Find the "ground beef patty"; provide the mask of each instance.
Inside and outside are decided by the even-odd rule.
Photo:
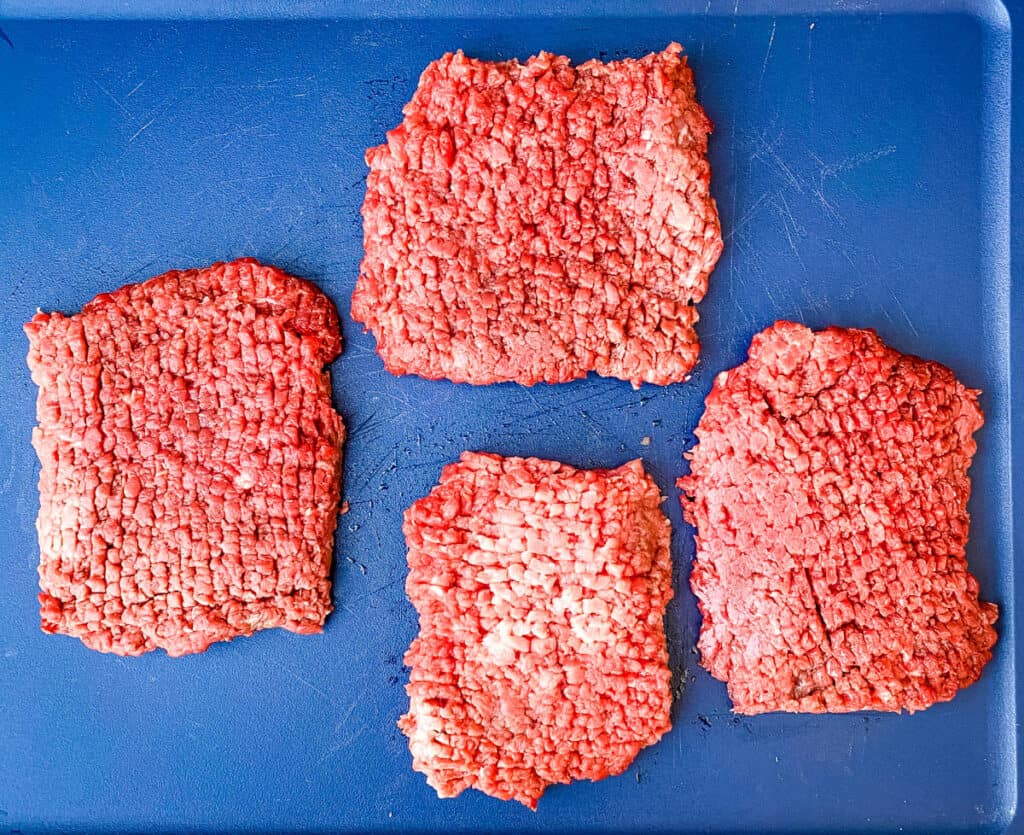
[[[641,748],[657,741],[669,728],[671,699],[662,614],[672,594],[668,522],[660,508],[660,492],[637,460],[613,470],[577,470],[558,462],[465,452],[458,463],[445,466],[438,486],[408,509],[403,527],[409,549],[407,591],[420,616],[420,633],[408,650],[410,711],[398,723],[408,737],[414,765],[442,797],[453,797],[469,786],[501,799],[516,799],[533,809],[547,785],[585,778],[595,780],[624,771]]]
[[[710,169],[705,155],[711,123],[696,101],[693,76],[676,43],[661,53],[604,64],[593,60],[574,68],[566,57],[543,53],[527,61],[487,62],[449,53],[426,68],[401,124],[365,156],[370,169],[363,211],[365,256],[352,302],[352,315],[375,334],[380,355],[391,372],[480,384],[509,380],[525,384],[568,381],[591,372],[632,381],[665,384],[685,380],[697,359],[696,308],[723,247],[716,208],[709,194]]]
[[[311,284],[249,259],[165,275],[97,297],[75,315],[38,313],[25,328],[30,341],[28,363],[39,391],[33,442],[41,463],[39,520],[42,630],[76,636],[93,649],[133,656],[162,646],[171,655],[204,651],[210,643],[278,625],[299,633],[318,632],[331,609],[329,571],[339,489],[343,424],[332,407],[329,377],[323,367],[341,351],[337,316],[331,301]]]
[[[703,666],[726,683],[737,713],[754,714],[770,711],[839,712],[867,709],[890,711],[923,709],[977,680],[994,644],[997,606],[978,601],[978,585],[965,563],[970,485],[967,470],[977,446],[971,436],[984,423],[975,391],[964,387],[945,366],[901,354],[883,344],[873,331],[830,328],[819,333],[781,321],[754,338],[747,362],[717,377],[696,431],[700,443],[689,455],[692,474],[680,480],[686,514],[699,531],[691,583],[704,618],[699,641]]]

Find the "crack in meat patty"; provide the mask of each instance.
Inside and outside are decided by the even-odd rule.
[[[595,372],[632,382],[664,384],[686,380],[699,355],[696,309],[723,247],[717,211],[709,192],[710,170],[706,154],[711,122],[695,99],[693,75],[677,43],[660,53],[608,63],[590,61],[574,68],[566,57],[543,53],[526,61],[488,62],[450,53],[426,67],[400,126],[387,134],[387,143],[367,150],[369,172],[363,209],[365,255],[352,301],[352,316],[375,334],[378,350],[389,372],[478,384],[564,382]]]
[[[38,520],[42,630],[76,636],[93,649],[130,656],[163,647],[171,656],[204,651],[210,643],[278,626],[300,633],[318,632],[331,609],[329,574],[340,484],[343,423],[331,404],[330,378],[323,367],[340,353],[338,318],[331,301],[313,285],[248,259],[202,269],[173,272],[96,297],[74,316],[39,312],[25,328],[30,344],[28,363],[39,389],[33,442],[41,464]]]
[[[947,367],[887,348],[873,331],[831,328],[817,333],[794,323],[780,322],[754,337],[747,362],[717,377],[696,432],[699,443],[689,455],[692,473],[680,480],[685,514],[699,532],[691,583],[704,617],[699,642],[703,665],[726,685],[737,713],[771,712],[917,711],[949,698],[978,679],[996,641],[997,606],[978,602],[979,586],[965,562],[970,484],[967,471],[977,447],[972,436],[984,423],[976,391],[964,387]]]
[[[655,743],[670,727],[671,694],[663,615],[672,594],[668,522],[660,508],[660,493],[637,459],[614,470],[578,470],[554,461],[464,452],[459,462],[444,467],[439,485],[407,510],[403,528],[408,546],[407,594],[419,613],[420,632],[407,651],[409,709],[398,725],[408,737],[415,770],[422,771],[441,797],[452,797],[469,787],[534,808],[547,785],[581,779],[597,780],[624,771],[642,747]]]

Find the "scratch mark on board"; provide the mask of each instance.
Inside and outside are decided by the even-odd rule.
[[[383,455],[375,466],[366,468],[363,473],[365,477],[361,479],[356,487],[354,492],[362,491],[367,488],[372,481],[379,476],[383,476],[389,463],[393,463],[397,464],[397,451],[393,456]]]
[[[843,244],[842,242],[826,240],[825,243],[837,249],[844,258],[851,266],[856,268],[858,266],[851,253],[848,247]],[[853,295],[851,294],[847,296],[847,300],[852,299]],[[841,218],[839,223],[842,223]]]
[[[889,311],[887,306],[883,305],[879,308],[882,314],[891,325],[896,326],[896,324]]]
[[[598,434],[602,436],[607,436],[608,434],[605,429],[605,427],[591,416],[587,410],[579,410],[578,414],[587,422],[593,426],[597,431]]]
[[[791,233],[790,224],[793,220],[792,215],[789,211],[788,206],[786,206],[784,216],[782,207],[779,203],[775,203],[785,234],[790,250],[800,264],[804,271],[808,271],[806,265],[800,253],[792,234],[798,230],[794,229]]]
[[[826,305],[823,298],[813,296],[808,289],[805,284],[801,284],[800,289],[800,293],[809,308],[815,312],[820,314],[826,311]],[[801,316],[803,316],[803,311],[801,308]]]
[[[889,144],[873,150],[844,159],[838,163],[826,166],[822,173],[823,177],[837,176],[839,174],[853,170],[865,164],[894,154],[897,150],[896,146]]]
[[[3,28],[0,28],[0,40],[7,44],[8,47],[13,50],[15,47],[13,42],[4,30]]]
[[[632,410],[635,414],[637,409],[641,404],[630,399],[624,402],[618,402],[592,408],[587,410],[589,414],[597,415],[612,412],[619,412]]]
[[[153,117],[140,127],[128,140],[127,144],[130,145],[144,132],[156,121],[156,117]]]
[[[601,397],[607,397],[609,393],[601,389],[594,389],[584,393],[579,397],[569,401],[565,404],[572,407],[588,401]]]
[[[783,192],[779,191],[775,196],[779,203],[776,203],[777,208],[781,202],[781,209],[784,210],[785,217],[791,225],[794,233],[801,237],[806,234],[806,229],[796,221],[788,202],[785,197]]]
[[[318,759],[317,764],[321,765],[327,760],[359,739],[368,727],[368,723],[363,723],[357,730],[350,734],[345,738],[331,747]]]
[[[705,43],[707,36],[707,21],[713,0],[707,0],[703,15],[703,35],[700,46],[700,59],[703,60],[704,56]]]
[[[777,20],[773,17],[771,31],[764,59],[761,70],[757,89],[759,94],[761,92],[766,71],[771,55],[776,33]]]
[[[803,193],[804,190],[802,182],[797,178],[789,164],[785,161],[775,148],[775,143],[762,142],[762,150],[767,153],[771,160],[782,173],[792,186],[797,193]],[[753,156],[763,159],[765,159],[760,150]]]
[[[919,338],[920,335],[910,316],[908,314],[904,306],[897,293],[890,289],[890,295],[893,301],[912,332],[915,338]]]
[[[147,121],[129,138],[121,155],[121,160],[126,156],[131,146],[139,136],[147,130],[162,116],[185,103],[197,95],[200,88],[188,87],[190,88],[182,88],[182,95],[175,99],[169,97],[162,102],[156,109],[155,114]]]
[[[765,202],[769,195],[766,191],[750,206],[744,214],[724,236],[724,241],[729,241],[732,236],[739,233],[749,222],[753,217],[758,208]]]
[[[300,675],[295,671],[289,667],[282,667],[298,681],[314,692],[318,694],[325,699],[329,701],[333,701],[332,697],[315,685]],[[351,710],[350,708],[349,714],[351,714]]]
[[[375,595],[390,588],[391,588],[400,583],[404,583],[406,578],[403,576],[399,576],[375,588],[351,598],[354,601],[361,600],[365,598],[371,598]]]
[[[382,417],[379,411],[375,411],[362,420],[348,431],[348,436],[349,440],[367,431],[371,431],[381,426],[385,425],[389,422]]]
[[[845,218],[841,215],[833,204],[824,196],[824,191],[820,188],[812,188],[812,192],[819,203],[822,207],[828,217],[842,226],[845,226]]]
[[[336,731],[342,728],[348,721],[351,717],[356,707],[365,694],[367,688],[364,686],[362,690],[353,698],[348,708],[335,725],[335,729]]]
[[[116,105],[127,118],[132,118],[132,114],[119,99],[115,96],[104,86],[97,80],[94,77],[92,80],[96,87]]]
[[[814,87],[812,51],[812,35],[814,28],[813,22],[808,29],[807,44],[807,53],[808,101],[812,108],[814,104]]]
[[[535,393],[528,387],[525,391],[526,396],[533,404],[538,411],[538,417],[550,417],[555,408],[554,406],[543,406]],[[554,421],[551,426],[559,435],[571,445],[573,440],[561,421]]]
[[[125,99],[128,99],[135,95],[156,73],[152,73],[151,75],[137,83],[126,95],[125,93]]]

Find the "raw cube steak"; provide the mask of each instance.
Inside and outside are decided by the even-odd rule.
[[[407,592],[419,614],[420,632],[408,651],[410,709],[398,724],[408,737],[414,765],[442,797],[453,797],[469,786],[502,799],[516,799],[533,809],[547,785],[585,778],[595,780],[624,771],[642,747],[655,743],[669,728],[671,700],[663,615],[672,593],[668,522],[660,508],[660,492],[637,460],[613,470],[577,470],[558,462],[465,452],[460,461],[444,468],[439,485],[406,512],[404,530],[409,550]]]
[[[858,710],[915,711],[947,699],[978,679],[996,641],[997,606],[978,602],[979,588],[964,559],[968,532],[969,465],[977,447],[971,436],[984,422],[975,391],[964,387],[946,367],[889,349],[872,331],[831,328],[815,334],[802,325],[780,322],[754,338],[747,362],[717,377],[696,432],[700,444],[691,452],[691,474],[680,481],[687,515],[700,531],[691,582],[704,618],[699,640],[703,666],[726,683],[736,711],[751,715],[768,711],[841,712]]]
[[[202,269],[170,273],[96,297],[76,315],[38,313],[25,328],[30,341],[28,363],[39,390],[33,443],[41,461],[39,534],[42,629],[75,636],[93,649],[131,656],[160,647],[172,655],[204,651],[210,643],[278,625],[299,633],[318,632],[331,609],[329,572],[340,482],[343,424],[332,407],[329,377],[323,367],[341,351],[337,316],[331,301],[311,284],[248,259]]]
[[[697,307],[723,246],[717,212],[709,191],[710,169],[705,155],[711,122],[695,99],[693,75],[677,43],[660,53],[608,63],[590,61],[574,68],[566,57],[543,53],[528,60],[494,63],[449,53],[426,68],[400,125],[365,155],[370,168],[363,211],[365,256],[352,302],[353,316],[375,334],[379,352],[390,372],[480,384],[511,380],[524,384],[568,381],[593,372],[630,381],[663,384],[685,380],[698,358]]]

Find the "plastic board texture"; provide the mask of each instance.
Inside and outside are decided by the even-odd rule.
[[[0,559],[0,829],[148,830],[699,831],[1001,831],[1014,819],[1018,786],[1010,456],[1009,96],[1010,23],[1002,6],[852,5],[842,12],[742,10],[731,0],[633,12],[624,5],[516,4],[515,14],[405,3],[389,18],[369,6],[343,17],[234,18],[218,3],[214,21],[156,3],[161,19],[112,19],[68,20],[55,2],[49,19],[0,21]],[[97,293],[165,271],[249,254],[317,282],[335,300],[344,321],[345,352],[332,368],[336,400],[350,430],[334,578],[335,611],[320,637],[270,631],[176,660],[159,652],[130,660],[87,651],[78,641],[40,633],[36,600],[36,460],[29,443],[35,399],[21,326],[38,308],[74,311]],[[701,311],[702,358],[690,384],[640,388],[596,377],[566,385],[472,387],[390,376],[348,311],[361,253],[364,150],[397,123],[423,66],[449,49],[495,60],[553,50],[579,60],[641,54],[681,41],[696,72],[699,97],[716,124],[709,152],[726,245]],[[981,681],[951,701],[912,716],[880,715],[733,717],[723,685],[704,673],[693,650],[700,619],[686,581],[694,547],[673,487],[714,374],[741,361],[752,335],[777,319],[873,328],[899,349],[942,361],[982,394],[988,421],[977,437],[969,560],[986,598],[1001,604],[1000,641]],[[406,707],[402,654],[416,631],[415,612],[404,596],[405,556],[400,514],[464,448],[557,458],[578,466],[614,466],[640,456],[668,498],[677,588],[666,622],[679,686],[672,731],[620,777],[549,789],[536,813],[471,792],[442,802],[414,771],[396,720]]]

